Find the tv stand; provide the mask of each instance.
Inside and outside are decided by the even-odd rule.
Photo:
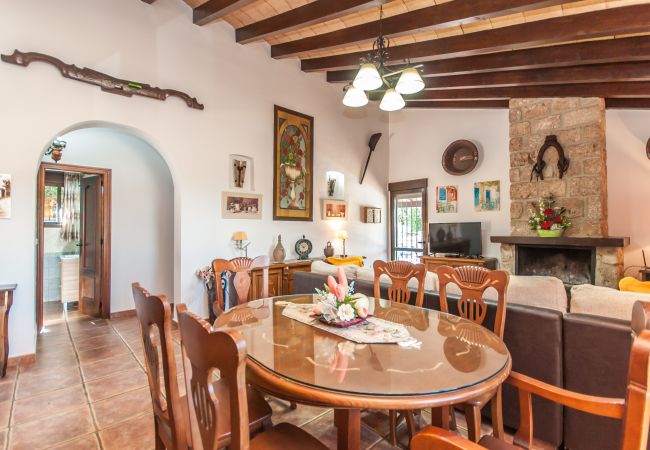
[[[421,261],[425,266],[427,271],[435,272],[436,268],[444,265],[453,267],[466,266],[477,266],[484,267],[491,270],[497,270],[498,262],[497,258],[485,257],[463,257],[441,256],[428,256],[421,256]]]

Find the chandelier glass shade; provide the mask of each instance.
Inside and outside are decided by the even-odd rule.
[[[366,94],[363,89],[359,89],[353,85],[350,85],[347,90],[343,99],[343,105],[350,107],[358,107],[365,106],[368,102],[368,98]]]
[[[387,112],[396,111],[403,108],[405,106],[405,102],[402,96],[393,88],[389,88],[385,93],[381,101],[379,106],[382,110]]]
[[[384,83],[380,74],[376,67],[373,63],[366,63],[361,65],[359,70],[352,84],[354,88],[366,91],[374,90],[380,88]]]
[[[425,85],[417,69],[413,67],[409,67],[402,72],[395,87],[396,91],[401,94],[413,94],[418,92],[424,89]]]

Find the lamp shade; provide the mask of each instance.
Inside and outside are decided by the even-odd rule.
[[[353,82],[353,86],[358,89],[366,91],[377,89],[383,85],[383,81],[376,67],[373,63],[366,63],[362,64]]]
[[[246,232],[244,231],[237,231],[235,232],[234,232],[231,239],[237,241],[249,240]]]
[[[413,68],[406,68],[402,73],[396,85],[395,89],[398,93],[403,94],[413,94],[418,92],[424,89],[425,85],[417,69]]]
[[[347,90],[343,99],[343,105],[350,107],[360,107],[365,106],[368,102],[368,98],[366,94],[363,90],[350,85]]]
[[[348,235],[347,231],[343,230],[339,230],[336,235],[337,239],[341,239],[342,240],[348,239]]]
[[[401,109],[405,106],[405,102],[401,95],[395,90],[395,89],[391,88],[387,90],[382,99],[379,106],[383,111],[395,111]]]

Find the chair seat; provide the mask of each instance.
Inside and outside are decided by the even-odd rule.
[[[260,434],[251,440],[250,446],[251,450],[267,450],[271,449],[288,450],[324,450],[329,448],[314,437],[303,430],[293,425],[286,423],[280,423],[271,429]]]
[[[489,450],[521,450],[521,448],[489,435],[485,435],[480,439],[479,444]]]

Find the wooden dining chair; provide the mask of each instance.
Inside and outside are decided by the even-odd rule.
[[[240,257],[229,260],[221,259],[216,259],[212,261],[212,266],[216,280],[220,280],[224,271],[235,289],[237,304],[245,303],[249,301],[252,278],[251,271],[258,268],[262,269],[262,275],[261,298],[268,298],[269,274],[269,258],[266,256],[259,256],[255,258]],[[212,305],[215,315],[218,315],[225,311],[225,302],[223,290],[217,286],[217,303]]]
[[[519,426],[512,443],[487,435],[482,438],[478,444],[467,440],[447,430],[436,427],[428,427],[412,439],[411,450],[517,450],[523,448],[534,449],[534,423],[532,411],[532,395],[588,414],[622,420],[622,424],[619,450],[646,450],[648,442],[648,430],[650,426],[650,391],[649,387],[650,373],[650,332],[647,327],[650,322],[650,305],[637,302],[634,307],[632,325],[634,338],[629,363],[627,388],[625,398],[612,398],[587,395],[566,390],[534,379],[514,371],[505,382],[518,388],[520,413]]]
[[[457,267],[441,266],[436,269],[439,281],[440,310],[445,313],[449,313],[447,291],[448,284],[456,284],[460,290],[460,296],[457,301],[458,312],[460,316],[480,325],[484,322],[487,312],[487,305],[483,298],[485,291],[489,288],[494,288],[497,293],[497,311],[493,331],[499,338],[503,338],[506,317],[507,291],[510,276],[507,272],[499,270],[490,270],[477,266],[465,266]],[[502,405],[502,388],[498,386],[496,390],[489,391],[477,398],[463,404],[468,430],[468,437],[476,443],[480,439],[481,425],[481,410],[489,401],[491,405],[491,417],[494,436],[501,438],[503,434]],[[447,427],[451,412],[451,408],[443,408],[432,411],[432,415],[438,418],[445,428]]]
[[[234,450],[246,450],[250,448],[262,450],[302,450],[306,449],[323,450],[328,448],[302,429],[287,423],[282,423],[260,433],[251,439],[250,435],[246,380],[246,344],[240,332],[233,330],[213,331],[211,325],[182,307],[179,310],[179,324],[181,332],[185,371],[188,389],[188,408],[191,412],[192,421],[198,425],[192,431],[192,437],[195,449],[214,450],[223,446],[219,432],[224,421],[232,424],[232,433],[229,447]],[[211,386],[214,372],[219,372],[220,380],[227,387],[229,395],[220,399]],[[222,403],[229,403],[229,411],[224,411]]]
[[[145,363],[153,406],[156,444],[156,449],[180,450],[191,448],[191,432],[185,396],[180,396],[177,381],[177,370],[172,337],[172,319],[171,307],[165,296],[152,296],[136,282],[132,286],[138,320],[141,328],[145,357]],[[270,424],[271,408],[261,395],[253,391],[249,397],[249,405],[251,421],[250,425],[254,430]],[[228,442],[230,434],[229,421],[224,421],[220,433],[223,442]],[[228,392],[223,384],[215,383],[214,390],[220,398],[228,398]],[[228,412],[228,402],[222,402],[223,409]],[[181,304],[177,307],[184,310],[186,306]]]
[[[382,275],[386,275],[390,279],[391,283],[387,290],[388,296],[388,300],[399,303],[409,303],[411,298],[412,293],[408,286],[409,281],[414,278],[418,281],[418,287],[415,299],[415,306],[422,307],[424,292],[424,283],[426,275],[426,267],[422,264],[416,264],[406,261],[386,261],[378,260],[373,263],[374,275],[374,289],[373,296],[380,299],[380,284]],[[390,433],[389,440],[393,446],[397,446],[397,427],[403,418],[406,422],[410,440],[415,435],[415,417],[411,411],[405,411],[389,410],[389,419]]]

